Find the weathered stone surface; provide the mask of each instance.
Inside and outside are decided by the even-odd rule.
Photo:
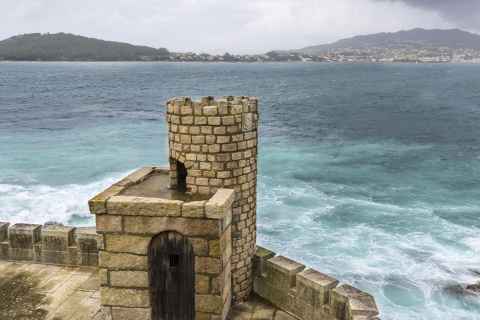
[[[45,227],[42,231],[42,240],[43,250],[64,251],[68,251],[68,247],[72,245],[75,241],[75,227],[62,226],[58,225],[52,225]]]
[[[215,274],[219,274],[221,270],[221,260],[219,259],[207,257],[195,257],[195,272],[200,273]]]
[[[333,289],[338,285],[339,281],[335,279],[317,271],[313,269],[309,269],[298,273],[297,275],[296,282],[297,286],[295,295],[300,299],[307,302],[312,305],[316,308],[318,308],[324,304],[328,303],[329,299],[329,290]]]
[[[205,205],[206,201],[193,201],[191,202],[187,202],[182,205],[182,217],[189,218],[202,218],[204,217]]]
[[[207,218],[216,219],[222,219],[228,209],[230,209],[235,198],[235,194],[234,190],[230,189],[219,189],[212,198],[209,199],[205,206],[205,213]]]
[[[122,216],[118,215],[97,214],[96,217],[96,230],[99,232],[121,232],[123,228],[122,223]]]
[[[129,307],[135,307],[146,308],[150,307],[149,292],[148,290],[124,289],[103,287],[99,290],[101,291],[102,303],[104,305],[112,306]]]
[[[73,265],[77,264],[76,261],[76,255],[71,254],[69,251],[62,251],[46,250],[42,250],[41,253],[41,258],[39,262],[54,264],[63,265]]]
[[[123,253],[112,253],[103,251],[99,251],[99,266],[105,268],[112,269],[135,270],[148,270],[147,259],[147,255],[143,256],[131,254]]]
[[[196,293],[205,294],[209,293],[210,289],[210,278],[209,276],[196,274],[195,277],[195,291]]]
[[[128,319],[137,320],[150,320],[150,308],[130,308],[112,307],[112,318],[115,319],[121,319],[130,320]]]
[[[267,278],[266,279],[269,283],[279,288],[288,289],[295,286],[296,280],[296,274],[303,270],[305,266],[297,262],[282,256],[277,256],[267,260],[266,267]]]
[[[79,252],[81,254],[98,254],[98,249],[97,236],[96,229],[91,227],[84,228],[77,228],[75,233]]]
[[[220,223],[216,220],[196,219],[165,217],[155,217],[133,216],[125,216],[124,229],[126,233],[138,234],[153,235],[166,230],[170,230],[179,232],[187,236],[199,236],[214,237],[219,235],[220,229]]]
[[[11,248],[30,249],[34,249],[34,244],[41,240],[41,235],[42,225],[34,224],[15,224],[9,228],[9,242]]]
[[[131,215],[154,216],[176,217],[181,215],[181,206],[184,201],[153,198],[126,196],[116,196],[109,199],[107,203],[107,210],[109,214],[120,215]]]
[[[189,238],[189,240],[193,247],[194,253],[197,256],[208,256],[209,249],[208,244],[208,240],[200,237],[198,238]]]
[[[222,309],[222,301],[220,296],[214,295],[204,295],[196,294],[195,297],[195,305],[196,311],[202,312],[221,313]]]
[[[266,272],[266,261],[269,259],[273,258],[276,254],[275,252],[269,250],[258,245],[257,244],[257,248],[254,254],[252,259],[253,261],[253,266],[254,274],[259,277]]]
[[[151,240],[151,236],[135,236],[119,234],[106,234],[105,237],[106,247],[106,251],[113,252],[118,252],[140,254],[147,254],[148,246]]]
[[[0,222],[0,242],[2,242],[6,240],[8,236],[8,228],[10,225],[9,223],[5,222]]]
[[[33,261],[35,258],[35,250],[33,249],[13,248],[9,247],[8,250],[8,256],[10,260],[21,261]]]
[[[114,287],[119,287],[140,288],[148,288],[148,271],[110,271],[110,285]]]
[[[105,286],[108,285],[108,270],[105,268],[99,268],[99,278],[100,284],[101,286]]]
[[[146,178],[153,172],[155,168],[151,167],[143,167],[139,169],[138,169],[130,174],[122,180],[127,180],[133,182],[131,183],[136,184],[142,181]]]
[[[118,194],[125,188],[125,186],[117,185],[114,184],[96,196],[89,200],[88,205],[89,203],[89,207],[90,213],[95,214],[103,214],[107,213],[106,203],[109,198]]]

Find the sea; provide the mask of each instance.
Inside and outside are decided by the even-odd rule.
[[[188,96],[198,100],[202,96],[242,95],[258,97],[260,110],[258,182],[258,244],[370,293],[375,297],[382,319],[480,319],[480,295],[466,291],[466,285],[480,282],[480,64],[328,63],[298,62],[290,63],[34,62],[0,62],[0,221],[38,223],[53,221],[76,226],[94,226],[94,218],[88,211],[87,200],[140,166],[168,166],[167,133],[164,104],[168,98]]]

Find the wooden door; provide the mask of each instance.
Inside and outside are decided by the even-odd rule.
[[[195,316],[195,286],[194,263],[194,255],[193,248],[187,237],[177,232],[171,231],[167,231],[156,235],[152,240],[150,246],[150,296],[152,308],[152,319],[155,320],[193,320]]]

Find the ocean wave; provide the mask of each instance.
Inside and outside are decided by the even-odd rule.
[[[88,200],[129,173],[118,173],[105,178],[85,185],[71,184],[60,186],[53,186],[38,184],[30,185],[8,184],[0,184],[0,221],[15,223],[32,223],[43,224],[49,221],[53,221],[68,225],[82,226],[95,224],[94,217],[90,215],[88,207]]]

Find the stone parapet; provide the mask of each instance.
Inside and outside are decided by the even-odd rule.
[[[95,228],[79,228],[67,226],[55,225],[49,225],[44,227],[39,224],[16,224],[12,225],[6,222],[0,222],[0,260],[26,261],[30,261],[38,263],[75,266],[98,266],[98,260],[97,236]]]
[[[253,258],[254,278],[254,285],[253,290],[262,297],[270,301],[278,307],[301,319],[350,320],[379,320],[378,315],[379,313],[373,296],[356,288],[345,284],[338,286],[339,281],[313,269],[304,270],[306,266],[282,256],[277,256],[270,250],[258,246]]]

